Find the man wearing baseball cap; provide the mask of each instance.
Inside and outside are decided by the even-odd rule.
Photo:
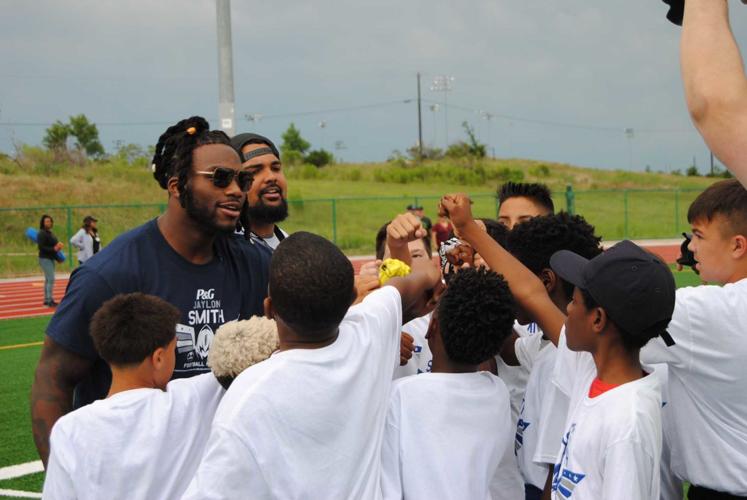
[[[256,244],[261,244],[273,251],[288,234],[276,224],[288,218],[287,183],[280,159],[280,153],[272,141],[261,135],[250,133],[241,133],[232,138],[230,142],[241,158],[243,169],[251,171],[254,177],[251,187],[247,194],[247,200],[241,216],[241,225],[246,237]]]
[[[504,275],[518,304],[539,324],[545,334],[558,348],[553,383],[570,398],[564,436],[560,444],[551,487],[553,498],[596,499],[658,499],[660,492],[660,459],[662,446],[660,373],[641,366],[639,355],[641,347],[654,337],[661,336],[668,343],[672,342],[666,332],[675,304],[675,284],[669,268],[655,256],[626,240],[589,261],[569,251],[556,252],[551,259],[551,267],[560,279],[574,286],[573,299],[567,308],[567,317],[551,301],[541,280],[491,238],[485,237],[472,218],[469,197],[460,194],[443,196],[441,203],[441,213],[448,216],[463,238],[481,254],[491,269]]]

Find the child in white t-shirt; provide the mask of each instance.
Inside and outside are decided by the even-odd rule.
[[[557,450],[563,434],[569,399],[562,392],[558,392],[552,381],[557,350],[541,331],[529,336],[514,336],[511,342],[502,349],[501,354],[509,365],[520,364],[529,374],[516,429],[516,454],[519,467],[525,482],[526,500],[539,500],[547,484],[548,492]],[[574,286],[559,277],[550,267],[550,258],[558,250],[569,250],[590,259],[602,253],[600,238],[594,234],[594,228],[581,217],[561,212],[557,214],[534,217],[516,225],[506,238],[506,247],[519,261],[540,278],[550,298],[557,308],[565,309],[571,300]],[[521,323],[534,325],[529,317],[519,308],[516,315]]]
[[[675,310],[668,329],[676,344],[670,347],[657,338],[641,350],[641,359],[648,363],[666,363],[669,368],[669,418],[667,432],[671,437],[671,469],[677,477],[691,484],[688,495],[691,500],[718,498],[747,498],[747,398],[744,393],[747,382],[747,218],[747,191],[735,178],[713,183],[695,199],[688,211],[688,219],[692,227],[692,239],[688,245],[697,262],[695,268],[705,282],[724,284],[681,288],[677,290]]]
[[[447,214],[465,239],[480,252],[491,268],[504,274],[520,307],[539,324],[546,336],[558,346],[554,382],[571,398],[563,441],[553,479],[552,494],[555,499],[658,499],[660,487],[661,425],[661,391],[657,377],[644,372],[639,360],[639,351],[650,339],[660,335],[671,341],[666,332],[674,307],[674,280],[666,264],[629,241],[624,241],[591,260],[567,251],[558,252],[551,258],[551,266],[557,275],[575,286],[567,317],[551,301],[542,281],[499,245],[484,236],[472,219],[469,198],[464,195],[446,195],[441,202],[443,214]]]
[[[296,232],[281,242],[273,254],[269,274],[269,296],[265,301],[266,316],[276,319],[281,347],[269,359],[246,370],[232,383],[215,415],[206,451],[185,497],[197,499],[238,498],[266,499],[275,498],[376,498],[380,496],[381,443],[393,371],[399,360],[400,332],[404,320],[426,314],[433,306],[433,289],[441,284],[437,269],[414,260],[411,275],[391,279],[380,289],[372,292],[359,304],[349,307],[355,297],[353,269],[349,259],[329,241],[307,232]],[[410,229],[408,237],[415,237],[424,232],[419,223]]]
[[[210,423],[220,400],[225,391],[214,375],[209,373],[186,379],[170,380],[175,365],[176,327],[180,314],[176,308],[156,296],[135,293],[115,296],[104,304],[93,317],[90,329],[94,344],[101,357],[109,363],[112,373],[112,384],[107,398],[83,407],[60,418],[52,429],[50,457],[43,492],[44,499],[134,499],[177,498],[185,491],[189,478],[194,474],[207,441]],[[224,383],[246,366],[267,357],[277,344],[277,335],[269,320],[254,318],[237,327],[227,323],[218,330],[213,343],[219,348],[210,354],[211,367],[222,371]],[[232,352],[231,359],[220,359],[223,328],[243,328],[243,336],[253,336],[249,343],[233,343],[222,350]],[[262,328],[256,328],[255,323],[260,321]]]
[[[495,273],[482,269],[466,268],[455,273],[433,316],[427,337],[433,356],[433,369],[431,373],[406,377],[396,381],[393,388],[382,450],[382,492],[385,499],[421,499],[444,498],[495,499],[513,500],[521,497],[523,489],[513,454],[513,434],[510,417],[509,395],[504,383],[492,373],[477,370],[481,362],[496,353],[511,332],[513,323],[513,301],[505,281]]]

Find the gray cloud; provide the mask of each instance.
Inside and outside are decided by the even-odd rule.
[[[239,119],[243,131],[251,128],[277,138],[292,120],[313,144],[331,149],[338,139],[348,146],[340,155],[354,161],[385,159],[393,149],[405,149],[417,139],[415,102],[355,111],[272,118],[310,110],[340,108],[415,97],[415,72],[423,72],[423,97],[429,102],[441,102],[444,95],[427,90],[433,77],[441,73],[455,76],[454,89],[448,96],[449,139],[463,138],[460,122],[469,120],[499,156],[527,157],[611,168],[627,168],[629,148],[623,129],[630,126],[637,131],[632,142],[634,168],[684,168],[696,154],[701,167],[706,163],[707,150],[689,122],[679,77],[678,47],[679,30],[664,20],[665,4],[649,0],[526,2],[503,0],[489,2],[361,1],[275,2],[232,2],[236,105],[239,118],[250,111],[267,115],[257,126]],[[82,112],[99,123],[172,122],[192,114],[202,114],[217,123],[217,73],[214,2],[204,0],[103,2],[42,0],[34,2],[6,2],[0,25],[0,122],[49,122]],[[152,145],[166,125],[100,126],[102,140],[108,149],[116,139]],[[31,143],[40,143],[44,127],[4,127],[0,127],[0,149],[9,150],[11,137]],[[424,140],[443,146],[445,129],[443,106],[435,115],[424,106]],[[734,3],[732,17],[736,39],[745,39],[747,10]],[[489,124],[473,110],[483,110],[520,119],[495,119]],[[590,129],[526,122],[520,118],[598,127]],[[317,125],[322,119],[328,124],[323,131]]]

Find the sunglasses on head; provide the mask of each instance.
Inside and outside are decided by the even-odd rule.
[[[250,171],[242,170],[237,170],[225,167],[219,167],[212,171],[197,171],[194,173],[206,176],[211,178],[215,187],[222,188],[228,187],[235,178],[242,192],[247,192],[250,188],[253,181],[253,175]]]

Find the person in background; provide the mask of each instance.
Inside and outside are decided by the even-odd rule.
[[[55,279],[55,262],[57,258],[56,253],[63,248],[63,245],[51,231],[54,224],[53,218],[49,215],[43,214],[40,220],[39,231],[37,235],[37,239],[39,263],[44,275],[45,280],[44,287],[44,301],[43,305],[50,307],[55,307],[59,304],[53,300],[53,290]]]
[[[452,231],[452,226],[448,219],[444,217],[439,217],[438,221],[432,226],[432,248],[439,250],[441,243],[447,241],[451,237]]]
[[[231,144],[239,154],[243,169],[252,173],[254,180],[248,193],[246,203],[242,211],[241,224],[245,237],[253,242],[261,244],[273,251],[288,234],[276,224],[288,218],[287,183],[280,159],[280,153],[272,141],[260,135],[251,133],[243,133],[231,138]]]
[[[407,211],[418,217],[421,221],[423,228],[427,231],[429,239],[431,233],[432,227],[432,223],[431,219],[424,214],[424,209],[422,205],[415,204],[411,204],[407,206]]]
[[[70,240],[71,245],[78,250],[77,258],[80,266],[99,251],[101,247],[101,243],[97,227],[97,219],[90,215],[84,218],[82,227]]]
[[[549,188],[545,184],[533,183],[521,183],[507,182],[498,189],[499,208],[498,213],[498,222],[504,225],[510,230],[517,224],[537,216],[554,214],[554,206]]]

